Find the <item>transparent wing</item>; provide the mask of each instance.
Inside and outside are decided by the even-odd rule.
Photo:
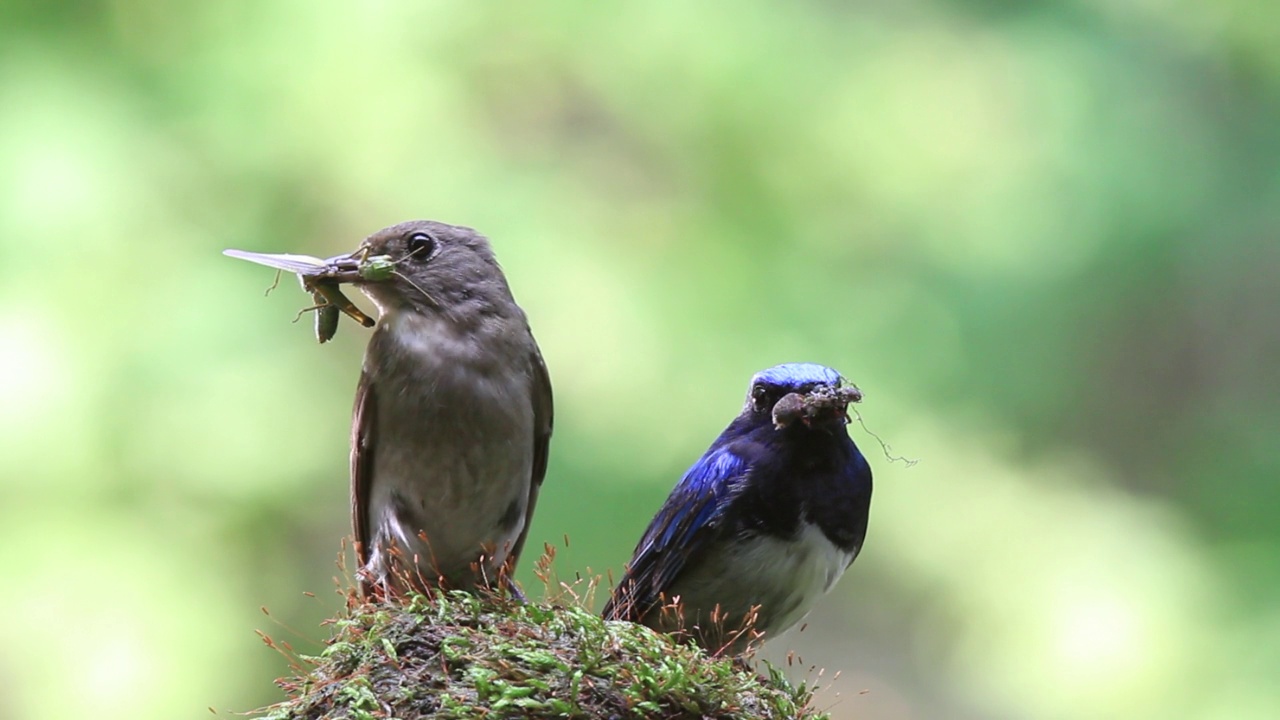
[[[232,249],[222,251],[226,256],[247,261],[277,269],[300,274],[307,274],[316,273],[325,269],[328,265],[328,261],[320,258],[304,255],[282,253],[278,254],[258,253]]]

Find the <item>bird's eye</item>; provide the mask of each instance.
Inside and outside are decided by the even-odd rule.
[[[752,390],[752,397],[756,402],[762,401],[768,396],[768,389],[763,385],[756,385]]]
[[[408,255],[419,261],[425,261],[434,253],[436,245],[436,241],[430,234],[423,232],[415,232],[406,240],[406,247]]]

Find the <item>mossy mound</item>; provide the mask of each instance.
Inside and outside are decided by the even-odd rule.
[[[811,690],[790,685],[778,670],[768,668],[768,679],[729,658],[710,658],[703,650],[627,622],[606,622],[580,607],[517,603],[500,598],[451,593],[431,597],[415,596],[402,606],[357,604],[335,623],[336,633],[321,656],[302,658],[311,668],[305,676],[279,681],[291,698],[261,711],[260,720],[472,718],[712,718],[717,720],[822,718],[809,707]]]

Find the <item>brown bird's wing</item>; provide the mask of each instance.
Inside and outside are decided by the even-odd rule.
[[[508,555],[505,571],[509,588],[519,596],[519,591],[510,580],[529,533],[539,491],[547,470],[549,455],[549,443],[553,428],[553,400],[551,383],[545,363],[535,343],[530,357],[531,397],[534,415],[534,451],[529,495],[524,526],[520,535]]]
[[[376,436],[376,394],[371,375],[362,370],[356,393],[352,430],[350,463],[352,520],[357,561],[359,566],[357,572],[367,563],[371,551],[372,533],[368,518]],[[367,593],[366,583],[362,580],[361,587]]]

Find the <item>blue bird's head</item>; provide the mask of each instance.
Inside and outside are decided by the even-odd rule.
[[[777,429],[784,429],[799,421],[806,427],[823,426],[834,423],[845,424],[849,422],[847,407],[849,403],[862,401],[862,392],[855,386],[849,383],[834,369],[814,363],[786,363],[769,368],[756,374],[752,379],[743,413],[758,417],[769,417]]]

